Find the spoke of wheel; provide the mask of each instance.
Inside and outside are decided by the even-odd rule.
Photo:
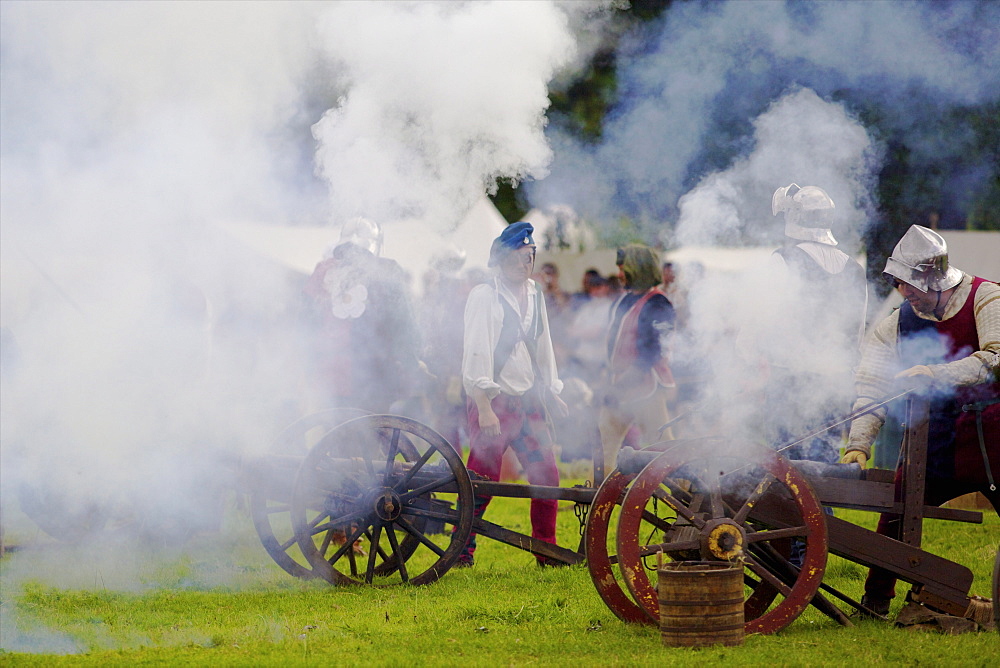
[[[759,482],[757,486],[732,519],[737,524],[742,524],[756,503],[776,479],[771,473],[767,473],[766,477]]]
[[[374,533],[369,535],[370,539],[370,546],[367,566],[365,574],[365,580],[366,584],[371,584],[373,579],[376,557],[379,551],[377,548],[382,530],[382,526],[379,522],[375,527]],[[383,559],[384,561],[384,552]]]
[[[786,538],[802,537],[806,537],[810,534],[807,526],[796,526],[781,529],[747,532],[747,543],[758,543]]]
[[[433,519],[441,520],[456,526],[460,520],[460,512],[456,509],[451,509],[433,510],[415,507],[416,506],[407,506],[403,508],[402,514]]]
[[[279,545],[279,549],[283,552],[286,552],[291,546],[296,544],[298,538],[294,535],[288,540],[286,542]]]
[[[700,545],[700,540],[696,540],[669,542],[667,543],[662,543],[655,545],[648,545],[641,548],[639,553],[642,558],[655,555],[658,551],[669,552],[674,552],[699,549]]]
[[[397,489],[404,489],[409,482],[413,477],[429,460],[437,450],[435,447],[429,445],[428,448],[418,461],[413,464],[411,469],[407,472],[395,487]]]
[[[369,532],[365,531],[365,535],[369,540],[370,544],[372,548],[372,552],[377,552],[378,556],[382,557],[383,562],[388,562],[389,558],[385,551],[381,547],[378,540]],[[381,522],[380,527],[381,529]]]
[[[414,528],[404,517],[400,516],[396,521],[404,530],[419,540],[421,543],[441,557],[445,554],[445,550],[440,547],[427,538],[426,535]]]
[[[684,504],[669,492],[665,491],[661,488],[653,493],[653,497],[669,505],[679,516],[683,517],[699,529],[704,525],[704,521],[698,518],[693,514],[689,510]],[[643,516],[645,517],[645,511]]]
[[[366,518],[366,511],[361,510],[352,512],[345,515],[334,518],[331,515],[329,521],[322,524],[317,524],[313,526],[311,533],[315,535],[329,529],[335,529],[341,525],[345,524],[352,523],[357,519]],[[329,515],[320,515],[323,517]]]
[[[327,531],[325,536],[321,544],[319,551],[321,555],[326,553],[329,548],[332,541],[333,536],[335,532],[331,529],[332,530]]]
[[[268,515],[280,513],[285,512],[290,512],[291,508],[291,503],[283,503],[279,505],[268,506],[265,510],[265,513]]]
[[[709,490],[710,498],[710,504],[711,514],[713,518],[720,518],[725,517],[724,505],[721,493],[721,483],[720,474],[716,473],[712,478],[714,478],[713,483]]]
[[[391,525],[385,531],[391,547],[392,553],[395,557],[398,569],[403,583],[408,583],[409,581],[408,571],[406,570],[405,561],[399,547],[398,540],[395,534],[395,531]]]
[[[400,494],[401,503],[405,504],[413,499],[434,491],[456,480],[455,476],[453,473],[448,476],[434,480],[422,486]],[[395,490],[399,491],[404,483],[409,481],[405,481],[396,485]]]
[[[793,588],[801,574],[801,570],[781,554],[771,545],[762,542],[753,546],[754,552],[761,550],[762,556],[769,560],[773,569],[778,572],[782,580],[789,583]],[[843,626],[852,626],[849,618],[834,604],[822,594],[817,592],[812,598],[810,604]],[[844,595],[831,587],[824,587],[822,581],[818,587],[828,591],[856,608],[855,602],[849,599],[845,599]]]
[[[642,519],[652,525],[656,529],[663,531],[670,529],[673,523],[667,519],[661,518],[648,510],[644,510],[642,514]]]
[[[353,551],[353,546],[356,540],[364,533],[364,527],[360,527],[349,535],[345,532],[345,543],[326,560],[332,565],[342,557],[345,553],[349,554],[349,560],[352,564],[352,568],[356,568]],[[354,575],[357,575],[355,570]]]
[[[355,578],[359,576],[357,565],[357,560],[356,555],[353,549],[353,541],[345,541],[345,545],[348,549],[346,551],[350,568],[350,575]]]
[[[397,455],[400,435],[400,429],[395,427],[392,431],[392,436],[390,440],[389,450],[386,456],[386,469],[383,478],[383,486],[388,487],[392,469],[392,463]]]
[[[757,575],[776,589],[787,598],[791,593],[791,588],[779,579],[764,566],[748,554],[744,553],[743,557],[747,566]]]

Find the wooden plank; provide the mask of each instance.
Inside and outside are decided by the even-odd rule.
[[[893,483],[895,476],[895,471],[888,469],[876,469],[875,468],[862,470],[863,480],[870,482]]]
[[[902,525],[902,542],[914,546],[920,546],[922,538],[922,526],[925,492],[927,457],[927,441],[929,422],[929,401],[924,397],[911,395],[907,402],[907,411],[903,445],[904,453],[904,465],[902,484],[902,500],[903,504]]]
[[[827,516],[827,522],[830,552],[860,564],[884,569],[893,573],[900,579],[915,585],[925,586],[936,594],[958,605],[967,600],[973,579],[972,571],[964,566],[850,523],[833,516]]]
[[[554,544],[539,540],[533,537],[507,529],[497,524],[485,520],[481,518],[476,518],[473,523],[472,530],[476,533],[537,555],[553,558],[568,564],[574,564],[581,563],[585,558],[584,554]]]
[[[501,482],[473,479],[473,486],[474,494],[478,496],[495,496],[513,498],[552,499],[585,503],[590,503],[593,499],[597,490],[593,488],[581,487],[573,487],[567,488],[551,486],[529,485],[517,483]]]
[[[878,511],[889,510],[893,508],[894,503],[893,484],[844,479],[807,477],[807,479],[820,501],[824,505],[840,507],[850,507]]]
[[[893,501],[893,485],[889,483],[839,479],[807,477],[809,482],[822,504],[826,506],[876,512],[889,512],[901,515],[904,511],[903,503]],[[921,512],[925,519],[936,519],[981,524],[984,515],[980,512],[954,508],[944,508],[924,505]]]

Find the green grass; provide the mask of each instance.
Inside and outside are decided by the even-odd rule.
[[[0,665],[312,665],[324,662],[378,666],[609,665],[728,663],[735,665],[836,665],[850,663],[909,665],[995,665],[1000,642],[995,632],[952,636],[898,629],[881,622],[863,622],[845,629],[810,608],[779,635],[748,637],[740,648],[665,649],[655,627],[629,626],[618,621],[598,597],[585,567],[538,569],[531,555],[487,539],[481,540],[475,569],[452,570],[437,582],[426,587],[340,588],[293,579],[272,563],[257,541],[248,517],[234,506],[219,533],[195,537],[181,548],[150,544],[137,547],[110,537],[87,545],[73,547],[47,538],[8,513],[8,541],[22,546],[0,562]],[[990,512],[981,526],[928,520],[925,525],[925,546],[932,552],[970,566],[976,575],[973,593],[988,594],[993,558],[1000,535],[1000,520]],[[486,518],[517,530],[528,531],[528,501],[496,498]],[[865,570],[831,555],[826,581],[853,596],[860,596]],[[559,519],[560,544],[577,545],[579,525],[567,503]],[[876,515],[838,511],[839,516],[872,528]]]

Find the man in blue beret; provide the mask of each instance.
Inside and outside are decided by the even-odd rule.
[[[526,222],[517,222],[508,226],[492,244],[489,265],[494,271],[491,280],[475,287],[469,294],[464,315],[463,385],[467,395],[467,412],[470,437],[469,470],[493,480],[499,480],[503,454],[509,448],[513,449],[530,484],[558,486],[559,476],[545,414],[545,403],[561,416],[569,414],[566,405],[558,396],[564,386],[558,376],[544,298],[532,278],[536,247],[532,237],[533,226]],[[533,537],[555,544],[557,500],[532,499],[530,512]],[[474,534],[459,557],[459,566],[471,566],[476,546]],[[483,514],[491,497],[476,497],[474,514],[477,518]],[[550,564],[545,557],[537,557],[540,564]]]

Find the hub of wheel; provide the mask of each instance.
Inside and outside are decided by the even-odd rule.
[[[398,518],[402,510],[402,504],[399,496],[392,488],[384,488],[373,495],[371,502],[377,516],[384,522],[390,522]]]
[[[746,536],[743,528],[728,519],[715,519],[706,523],[702,530],[701,553],[703,559],[712,560],[732,561],[742,555],[746,541]]]

